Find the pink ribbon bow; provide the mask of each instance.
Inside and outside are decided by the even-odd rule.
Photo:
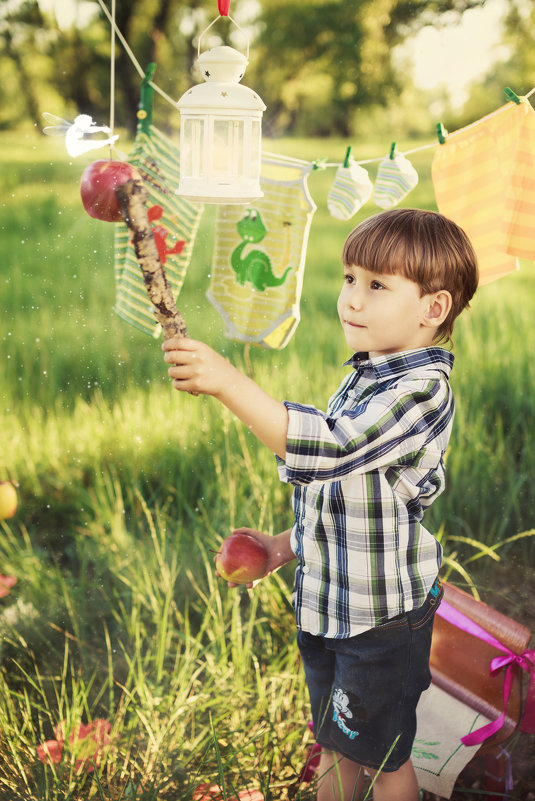
[[[490,675],[495,676],[504,668],[506,668],[503,691],[504,704],[502,713],[497,719],[460,739],[467,746],[479,744],[501,729],[505,721],[505,713],[513,685],[515,665],[519,665],[521,669],[529,673],[530,680],[524,708],[524,713],[520,726],[520,730],[526,733],[535,733],[535,650],[527,649],[520,654],[516,654],[471,619],[447,602],[443,600],[436,613],[452,624],[486,642],[504,654],[493,658],[490,663]]]

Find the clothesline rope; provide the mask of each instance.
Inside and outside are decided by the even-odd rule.
[[[115,47],[116,41],[115,24],[111,28],[110,55],[110,121],[109,125],[111,137],[114,133],[115,117]],[[112,19],[115,23],[116,16],[116,0],[112,0],[111,6],[112,8]],[[110,159],[112,152],[112,146],[110,143]]]
[[[116,24],[116,23],[106,6],[103,0],[97,0],[98,3],[108,19],[118,39],[119,39],[132,63],[138,73],[142,79],[145,77],[145,73],[123,35]],[[149,81],[149,85],[169,103],[176,109],[176,102],[155,83],[153,81]]]
[[[493,117],[501,113],[504,109],[509,107],[508,103],[478,120],[466,126],[448,134],[448,138],[452,138],[480,125],[483,121]],[[440,144],[436,141],[402,152],[405,156],[428,149],[433,148]],[[374,163],[378,163],[383,160],[384,154],[378,157],[362,160],[353,160],[354,164],[362,165]],[[324,162],[321,167],[339,167],[343,162]],[[535,93],[535,86],[522,98],[527,101],[532,94]],[[274,155],[269,153],[265,153],[265,155]],[[303,161],[304,164],[309,162]]]
[[[134,67],[143,80],[145,73],[118,27],[114,18],[102,0],[97,1],[109,21],[113,31],[122,44]],[[447,138],[452,138],[466,131],[479,125],[482,121],[501,113],[510,104],[506,104],[482,118],[462,128],[447,134]],[[149,85],[164,99],[176,109],[177,105],[175,101],[153,81],[149,81]],[[403,152],[404,156],[436,147],[439,142],[431,142]],[[362,165],[378,163],[384,159],[384,154],[378,157],[353,161],[354,164]],[[337,168],[344,162],[322,162],[322,168]],[[535,92],[534,86],[527,94],[521,97],[521,101],[527,101]],[[310,164],[310,161],[296,158],[292,161],[305,165]],[[275,154],[263,151],[267,157],[280,158],[280,154]]]

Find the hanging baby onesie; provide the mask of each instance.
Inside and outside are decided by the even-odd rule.
[[[395,151],[395,145],[392,145],[391,154],[380,162],[376,178],[374,197],[375,204],[383,209],[387,209],[399,203],[418,183],[418,175],[414,167],[403,154]]]
[[[169,284],[176,299],[181,289],[189,262],[203,206],[199,204],[193,204],[175,194],[179,178],[179,158],[177,149],[171,141],[151,124],[146,132],[140,128],[137,132],[134,149],[128,160],[140,173],[149,196],[147,210],[159,256]],[[156,337],[162,329],[156,321],[153,308],[148,296],[126,225],[117,224],[115,235],[115,263],[116,297],[115,311],[120,317],[137,328]]]
[[[282,157],[267,158],[262,159],[261,187],[264,196],[248,206],[222,205],[218,207],[215,238],[214,256],[210,286],[206,295],[224,320],[226,337],[240,342],[255,343],[271,349],[281,349],[287,344],[299,322],[299,307],[309,230],[316,207],[307,189],[307,177],[313,165]]]
[[[327,203],[330,214],[337,219],[348,220],[369,200],[373,192],[373,184],[366,170],[357,164],[350,161],[348,165],[340,165],[337,169],[334,182],[328,194]]]
[[[518,257],[535,260],[535,112],[526,100],[518,104],[510,103],[466,128],[452,134],[437,148],[432,165],[432,177],[439,211],[456,222],[466,231],[477,253],[480,270],[480,285],[493,280],[518,268]]]

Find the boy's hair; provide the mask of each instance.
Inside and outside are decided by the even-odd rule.
[[[436,292],[442,289],[449,291],[452,297],[452,307],[446,319],[439,327],[434,337],[434,341],[450,341],[455,319],[467,307],[477,288],[479,276],[476,254],[466,234],[456,223],[436,212],[416,209],[403,208],[385,211],[364,220],[349,235],[344,245],[342,259],[345,266],[356,265],[380,274],[395,274],[400,275],[418,284],[422,295]]]

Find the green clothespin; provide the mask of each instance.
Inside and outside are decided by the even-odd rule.
[[[139,121],[139,128],[144,134],[149,134],[152,121],[153,97],[153,89],[150,83],[154,75],[156,68],[156,62],[150,62],[148,66],[144,77],[141,82],[140,99],[138,107],[137,117]]]
[[[350,163],[351,150],[352,150],[351,146],[348,146],[343,164],[344,169],[345,168],[349,167]]]
[[[396,146],[396,142],[393,142],[391,145],[389,157],[392,161],[394,159],[395,155]]]
[[[519,96],[508,87],[507,86],[504,90],[504,91],[509,100],[513,101],[514,103],[518,105],[522,102]]]
[[[444,126],[441,122],[440,122],[436,124],[436,129],[438,140],[441,145],[445,144],[446,138],[448,133]]]
[[[312,163],[313,170],[322,170],[326,169],[327,159],[326,157],[321,157],[321,158],[314,160]]]

